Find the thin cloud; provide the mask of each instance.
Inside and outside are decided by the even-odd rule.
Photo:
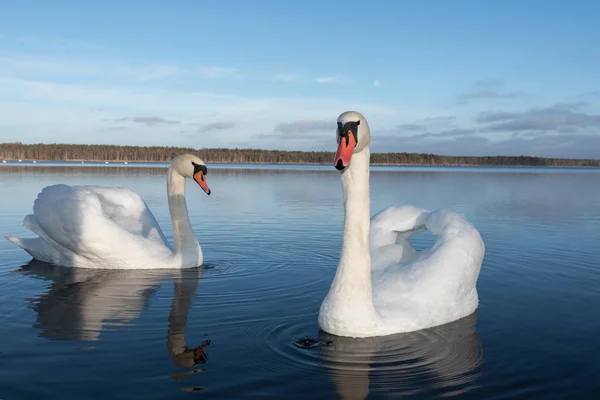
[[[125,78],[130,80],[141,81],[155,80],[186,76],[191,77],[201,77],[207,79],[215,79],[241,76],[240,71],[236,68],[216,66],[182,66],[174,64],[142,64],[118,61],[67,59],[57,57],[22,55],[0,55],[0,74],[7,76],[13,75],[33,77],[40,77],[61,76],[90,78],[94,77],[105,78]]]
[[[600,90],[596,90],[598,91],[590,91],[578,94],[579,95],[573,97],[577,98],[583,98],[600,96]]]
[[[378,80],[375,80],[373,84],[374,87],[379,87],[383,84]]]
[[[175,125],[180,123],[180,121],[173,120],[169,120],[164,118],[152,116],[142,116],[140,117],[127,117],[116,119],[115,122],[131,122],[148,125],[148,126],[167,125]]]
[[[545,135],[528,137],[522,136],[504,140],[494,141],[488,138],[477,135],[466,135],[446,138],[438,141],[424,141],[418,137],[373,137],[372,152],[404,152],[429,153],[442,155],[465,156],[490,156],[505,155],[509,156],[532,155],[543,157],[572,158],[600,159],[600,135],[562,135]]]
[[[453,137],[470,136],[474,135],[478,133],[478,129],[464,128],[457,128],[455,129],[444,130],[439,132],[429,132],[402,137],[402,140],[409,141],[413,140],[417,140],[429,138],[442,138]]]
[[[493,90],[480,90],[476,91],[466,92],[458,95],[457,98],[458,102],[462,104],[474,100],[497,99],[507,99],[524,97],[526,95],[522,92],[501,92]]]
[[[600,115],[586,113],[574,111],[583,106],[581,103],[560,103],[553,106],[537,109],[533,109],[523,112],[490,112],[480,114],[476,119],[477,122],[484,123],[490,123],[501,122],[487,127],[489,130],[498,132],[507,131],[557,131],[567,128],[600,128]]]
[[[446,129],[440,132],[450,132],[457,129],[451,121],[457,120],[455,116],[440,116],[438,117],[428,117],[421,119],[416,123],[406,123],[398,125],[393,130],[385,130],[390,133],[401,132],[418,132],[427,131],[427,133],[420,133],[421,137],[430,136],[441,134],[430,131],[433,129]]]
[[[212,123],[201,125],[199,129],[200,132],[205,132],[218,131],[230,129],[236,127],[235,123],[231,122],[214,122],[216,123]]]
[[[475,118],[476,122],[485,123],[495,122],[500,121],[509,120],[517,118],[524,113],[510,112],[483,112],[485,113],[480,113],[478,117]]]
[[[225,120],[237,119],[247,121],[253,120],[272,129],[274,116],[288,114],[291,120],[300,120],[313,119],[317,116],[326,120],[330,118],[334,121],[340,110],[351,109],[359,109],[372,118],[394,118],[397,112],[395,109],[346,99],[337,100],[331,99],[272,97],[249,97],[217,94],[204,92],[170,92],[146,90],[131,88],[106,87],[91,85],[65,84],[23,79],[15,79],[0,77],[0,85],[15,102],[14,107],[24,110],[22,104],[29,103],[27,109],[42,110],[41,101],[51,105],[44,105],[43,109],[66,107],[74,109],[81,108],[87,112],[91,107],[104,109],[107,114],[123,109],[143,110],[146,115],[155,115],[162,113],[185,115],[190,119],[207,118],[211,115],[216,115]],[[12,118],[17,117],[7,111],[3,116]],[[411,110],[415,113],[425,113],[420,110]]]
[[[397,131],[420,131],[425,129],[425,127],[417,124],[401,124],[400,126],[399,124],[396,128]]]
[[[132,85],[119,86],[119,82],[105,83],[96,80],[93,84],[58,83],[41,79],[10,78],[0,74],[4,111],[0,116],[0,140],[5,141],[27,140],[45,142],[49,136],[58,142],[72,142],[86,132],[86,141],[93,143],[110,143],[128,145],[189,145],[189,141],[179,132],[186,130],[198,132],[202,124],[221,122],[235,122],[237,127],[243,125],[244,129],[232,129],[228,131],[214,131],[203,134],[196,146],[209,147],[239,147],[244,140],[261,133],[269,133],[274,137],[273,128],[278,123],[296,121],[329,121],[331,133],[314,132],[327,140],[335,140],[335,119],[341,110],[358,109],[368,116],[374,127],[379,124],[392,125],[398,120],[398,109],[346,98],[285,97],[225,95],[207,92],[164,90],[164,86],[145,85],[141,87]],[[291,150],[318,149],[320,141],[316,139],[308,141],[286,140],[253,142],[251,147],[259,147],[272,143],[272,147]],[[149,128],[148,123],[160,123],[160,120],[145,120],[115,122],[115,120],[135,117],[154,117],[181,122],[177,124],[164,124]],[[419,109],[404,111],[423,118],[429,112]],[[126,130],[108,131],[107,126],[127,126]],[[91,115],[90,109],[103,110]]]
[[[6,35],[0,34],[0,40],[3,41],[18,43],[22,45],[35,47],[36,46],[43,45],[45,50],[52,48],[59,48],[63,49],[67,48],[71,50],[76,49],[83,49],[96,50],[105,48],[105,46],[94,43],[71,39],[67,39],[63,37],[31,35]]]
[[[273,132],[279,134],[288,135],[300,133],[302,134],[312,132],[322,132],[334,129],[336,125],[335,124],[335,120],[330,121],[316,120],[300,120],[287,123],[282,123],[278,124],[273,128]]]
[[[450,129],[435,133],[426,133],[417,136],[426,137],[446,137],[467,136],[474,135],[478,133],[478,129],[464,128],[458,128],[454,129]]]
[[[423,120],[427,121],[445,121],[456,120],[456,117],[454,116],[441,116],[437,117],[428,117]]]
[[[489,88],[490,87],[501,87],[505,85],[505,80],[503,79],[484,79],[486,80],[481,80],[476,82],[476,86]]]
[[[346,78],[339,76],[320,76],[315,78],[315,82],[321,84],[341,84],[348,83],[348,81]]]
[[[588,102],[584,101],[580,101],[578,102],[562,103],[558,103],[550,107],[551,108],[565,110],[577,110],[592,105]]]

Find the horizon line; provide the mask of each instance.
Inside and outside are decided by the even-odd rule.
[[[18,141],[13,142],[0,142],[0,146],[9,145],[36,146],[49,146],[53,145],[76,146],[99,146],[122,147],[157,148],[166,148],[187,150],[200,151],[214,150],[243,151],[287,152],[306,153],[335,153],[335,151],[325,150],[291,150],[275,149],[253,148],[246,148],[210,147],[196,148],[192,147],[161,145],[132,145],[110,144],[84,143],[62,143],[58,142],[46,143],[41,142],[37,143],[25,143]],[[370,154],[409,154],[428,155],[442,157],[450,157],[454,158],[463,157],[473,158],[494,157],[521,157],[539,159],[566,160],[593,161],[600,161],[600,158],[578,158],[556,157],[547,157],[531,155],[507,155],[503,154],[493,155],[451,155],[431,153],[405,152],[373,152]]]

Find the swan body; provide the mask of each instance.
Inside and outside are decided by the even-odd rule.
[[[25,217],[23,225],[40,237],[34,238],[19,238],[12,236],[5,237],[22,248],[36,260],[68,267],[118,269],[186,268],[200,266],[203,261],[203,253],[190,225],[185,198],[185,178],[193,178],[206,193],[211,194],[205,179],[207,169],[202,159],[190,154],[183,154],[173,159],[169,167],[167,184],[168,202],[174,237],[174,245],[169,244],[154,216],[140,196],[128,188],[116,188],[93,186],[70,186],[61,184],[44,187],[33,204],[33,213]]]
[[[444,324],[471,315],[478,307],[476,284],[485,252],[484,244],[478,231],[464,216],[446,209],[431,211],[411,206],[389,207],[370,218],[369,170],[370,156],[370,133],[367,121],[359,112],[345,112],[338,117],[338,149],[334,161],[335,168],[340,170],[344,197],[344,223],[343,242],[338,267],[329,291],[321,305],[318,319],[321,329],[334,335],[350,337],[372,337],[419,330]],[[417,251],[407,239],[427,228],[437,238],[432,248]]]

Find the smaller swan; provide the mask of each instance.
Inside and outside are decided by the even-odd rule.
[[[168,202],[174,237],[174,247],[169,244],[151,211],[137,193],[126,188],[114,188],[95,186],[70,186],[61,184],[44,187],[33,204],[33,213],[25,217],[24,226],[37,234],[39,238],[21,238],[6,236],[8,240],[21,247],[35,259],[57,265],[69,267],[120,269],[186,268],[200,266],[203,262],[203,253],[190,225],[185,197],[185,178],[193,178],[207,194],[212,194],[206,181],[207,168],[203,160],[191,154],[183,154],[174,158],[170,163],[167,182]]]
[[[370,160],[370,131],[366,118],[357,112],[344,112],[338,118],[337,138],[338,146],[333,165],[340,171],[344,196],[344,221],[343,242],[338,267],[329,291],[321,305],[318,320],[321,330],[338,336],[359,337],[372,337],[419,330],[444,324],[471,315],[478,307],[476,284],[485,250],[480,234],[462,215],[444,210],[430,211],[410,206],[386,208],[370,219],[369,168]],[[407,239],[426,229],[437,236],[434,247],[417,252]]]

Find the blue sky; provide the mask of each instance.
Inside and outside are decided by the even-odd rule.
[[[259,1],[20,1],[0,1],[0,141],[99,143],[209,147],[243,147],[333,151],[335,146],[335,120],[343,110],[359,110],[368,118],[372,132],[372,151],[399,151],[462,155],[527,155],[600,158],[600,23],[600,4],[594,1],[508,0],[497,2],[469,1]]]

